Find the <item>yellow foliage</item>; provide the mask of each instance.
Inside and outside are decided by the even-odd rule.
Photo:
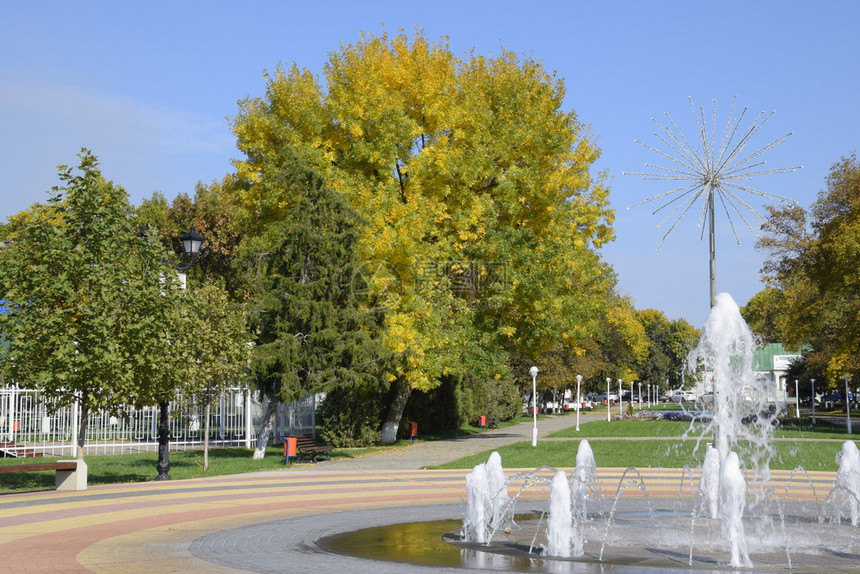
[[[281,149],[290,148],[323,175],[327,185],[343,193],[364,221],[361,256],[377,274],[370,285],[387,306],[385,344],[404,358],[398,372],[418,387],[429,385],[462,355],[475,309],[456,302],[485,294],[453,292],[450,277],[421,273],[429,265],[450,266],[460,272],[477,263],[505,264],[504,284],[499,284],[494,319],[500,337],[529,336],[528,345],[542,345],[559,333],[582,333],[591,328],[585,319],[596,295],[581,286],[602,284],[603,269],[590,249],[611,238],[607,187],[594,185],[588,171],[599,152],[584,136],[573,112],[563,111],[563,82],[546,72],[540,62],[505,51],[493,58],[473,54],[461,59],[452,54],[445,39],[432,43],[419,31],[411,38],[404,34],[362,35],[359,41],[331,53],[321,80],[294,65],[267,76],[267,97],[245,100],[232,126],[246,158],[236,162],[237,175],[249,182],[236,201],[251,212],[277,214],[283,210],[276,186],[265,185],[267,161],[276,161]],[[543,327],[534,329],[523,326],[526,316]]]

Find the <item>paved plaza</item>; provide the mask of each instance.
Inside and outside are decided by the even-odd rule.
[[[406,447],[355,459],[297,466],[279,471],[188,480],[96,486],[81,492],[47,491],[0,496],[0,572],[92,572],[126,574],[138,572],[205,572],[209,573],[266,572],[339,572],[383,574],[405,572],[456,572],[462,569],[370,560],[321,551],[315,542],[322,537],[365,527],[418,521],[462,518],[466,470],[421,470],[430,466],[516,442],[531,440],[531,422],[463,438],[436,442],[417,442]],[[682,470],[647,474],[651,496],[677,496]],[[539,437],[576,425],[575,415],[547,417],[539,422]],[[601,479],[617,481],[625,469],[600,469]],[[818,473],[819,489],[832,480],[832,473]],[[583,417],[583,422],[606,415],[591,414]]]

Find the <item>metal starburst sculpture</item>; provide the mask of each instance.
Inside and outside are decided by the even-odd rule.
[[[758,190],[743,183],[757,176],[794,172],[803,166],[769,169],[762,168],[766,162],[760,159],[761,155],[786,141],[794,132],[789,133],[752,152],[747,151],[750,141],[775,112],[760,112],[746,128],[741,128],[748,106],[735,118],[735,96],[719,142],[717,138],[716,100],[714,100],[709,133],[704,107],[696,108],[690,96],[689,101],[697,133],[697,145],[690,144],[669,114],[665,114],[669,124],[665,125],[652,118],[660,131],[653,133],[669,150],[660,149],[636,140],[640,144],[671,162],[670,167],[653,164],[645,166],[662,171],[657,173],[624,173],[628,175],[638,175],[647,180],[679,181],[680,186],[632,205],[628,209],[647,203],[665,199],[653,212],[669,211],[654,229],[659,228],[674,217],[673,221],[660,242],[659,249],[681,220],[698,201],[702,201],[697,224],[704,236],[704,218],[708,217],[709,227],[711,307],[715,306],[715,241],[714,230],[715,198],[719,198],[736,240],[740,244],[732,213],[736,214],[752,232],[753,228],[744,213],[744,209],[763,222],[765,218],[741,194],[748,194],[786,205],[796,205],[795,201],[778,195]]]

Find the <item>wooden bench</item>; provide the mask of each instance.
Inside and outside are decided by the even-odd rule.
[[[58,490],[85,490],[87,482],[87,466],[83,461],[75,460],[62,460],[57,462],[47,463],[30,463],[10,465],[0,465],[0,474],[46,471],[51,470],[56,472],[55,487]]]
[[[487,428],[492,429],[498,429],[499,427],[499,420],[497,419],[487,419]]]
[[[319,445],[312,434],[300,434],[292,436],[296,439],[297,453],[297,457],[307,459],[314,463],[328,459],[324,454],[334,449],[334,447],[325,445]]]

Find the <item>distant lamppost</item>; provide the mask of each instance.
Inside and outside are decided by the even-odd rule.
[[[814,386],[815,382],[815,378],[810,379],[811,385],[812,397],[811,395],[812,413],[812,424],[814,425],[816,424],[815,407],[816,398],[815,395],[815,388]]]
[[[611,378],[607,377],[606,379],[607,385],[606,401],[607,411],[607,422],[611,422],[610,404],[609,395],[610,397],[610,392]]]
[[[158,460],[156,466],[158,474],[155,480],[170,480],[171,478],[168,472],[170,468],[169,455],[169,442],[170,438],[169,421],[169,401],[163,400],[159,404],[158,443]],[[188,263],[184,265],[175,265],[175,269],[179,272],[182,288],[186,289],[186,284],[184,272],[190,268],[199,253],[204,238],[192,228],[181,236],[183,248],[188,258]]]
[[[577,414],[576,423],[576,431],[578,432],[580,429],[580,412],[582,404],[581,397],[581,385],[582,375],[576,375],[577,385],[577,397],[576,416]]]
[[[536,366],[532,366],[529,371],[530,375],[532,376],[533,382],[533,421],[532,446],[535,447],[537,446],[537,438],[538,434],[537,421],[537,413],[536,390],[536,377],[538,373],[538,369]]]
[[[795,388],[796,408],[796,412],[795,414],[799,419],[800,415],[799,394],[798,380],[796,378],[795,383]]]
[[[850,403],[851,396],[849,392],[849,377],[847,374],[844,376],[845,386],[845,400],[847,420],[847,434],[852,434],[851,410]]]

